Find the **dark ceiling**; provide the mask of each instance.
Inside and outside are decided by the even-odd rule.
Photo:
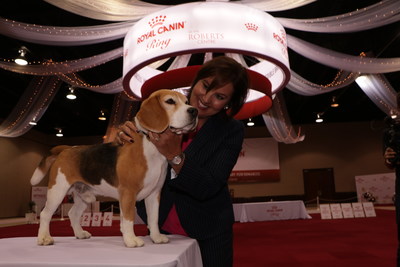
[[[386,115],[376,107],[354,82],[348,87],[318,96],[303,96],[296,94],[285,88],[283,93],[292,123],[298,125],[314,123],[317,112],[324,112],[325,122],[348,122],[382,120]],[[101,109],[105,110],[108,115],[112,108],[114,95],[102,94],[83,89],[76,90],[78,98],[72,102],[64,97],[68,90],[68,86],[64,84],[58,92],[45,114],[34,129],[44,133],[55,133],[55,128],[59,127],[64,128],[64,136],[79,136],[104,135],[109,122],[96,120]],[[310,33],[287,29],[287,33],[326,48],[351,55],[358,55],[362,52],[367,52],[380,57],[400,57],[400,22],[375,29],[356,33],[336,34]],[[67,27],[106,24],[110,22],[94,20],[72,14],[39,0],[3,0],[0,4],[0,17],[40,25],[69,26]],[[0,53],[0,60],[13,59],[21,46],[26,46],[29,50],[29,61],[42,61],[49,59],[60,61],[88,57],[123,46],[123,39],[101,44],[75,47],[49,46],[29,43],[13,39],[0,35],[1,48]],[[319,1],[293,10],[281,12],[270,12],[274,17],[300,18],[315,18],[336,15],[352,11],[379,2],[370,0],[357,1],[341,0],[334,1]],[[7,71],[0,69],[0,121],[8,116],[24,91],[32,77]],[[291,69],[310,81],[322,85],[332,82],[338,70],[324,66],[309,60],[297,54],[289,49],[289,57]],[[95,85],[108,83],[122,76],[122,57],[98,67],[78,73],[86,82]],[[400,72],[384,74],[395,90],[399,90],[400,78]],[[340,108],[329,108],[332,96],[336,97],[340,105]],[[255,118],[257,125],[264,125],[261,118]],[[168,1],[175,4],[193,1]],[[153,0],[149,2],[166,4],[161,0]]]

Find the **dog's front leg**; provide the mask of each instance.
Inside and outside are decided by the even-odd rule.
[[[160,233],[158,224],[159,204],[159,196],[160,192],[157,191],[152,193],[145,199],[146,213],[147,213],[148,227],[150,231],[150,236],[153,242],[158,244],[163,243],[168,243],[169,241],[168,237],[165,235]]]
[[[134,231],[134,227],[135,207],[136,200],[133,193],[128,191],[123,190],[120,193],[120,202],[121,220],[120,229],[122,233],[125,245],[128,247],[140,247],[144,246],[144,241],[140,238],[135,235]]]

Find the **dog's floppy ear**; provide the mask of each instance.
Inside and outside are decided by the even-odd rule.
[[[167,113],[160,103],[161,100],[159,95],[155,95],[157,96],[152,96],[144,100],[136,116],[136,117],[143,128],[153,132],[160,133],[167,129],[169,123],[169,119]]]

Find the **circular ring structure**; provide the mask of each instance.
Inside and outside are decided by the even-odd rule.
[[[244,5],[224,2],[196,2],[171,7],[151,14],[138,21],[128,32],[124,41],[123,85],[124,89],[129,96],[139,100],[149,95],[149,92],[164,88],[169,88],[168,81],[164,75],[171,77],[170,73],[177,75],[175,79],[183,79],[186,87],[191,84],[194,75],[187,77],[183,75],[184,69],[188,68],[193,71],[185,60],[175,65],[165,72],[155,68],[172,57],[176,57],[200,53],[226,53],[253,57],[258,61],[249,66],[241,62],[249,70],[250,78],[258,81],[251,84],[250,94],[243,109],[252,109],[244,112],[239,117],[250,117],[261,114],[271,107],[271,95],[284,88],[290,79],[290,73],[285,32],[283,27],[270,15],[262,11]],[[264,89],[269,86],[269,90]]]

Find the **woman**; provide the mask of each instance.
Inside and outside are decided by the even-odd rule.
[[[168,130],[160,134],[150,133],[150,139],[157,148],[167,159],[171,168],[161,194],[159,223],[162,230],[167,233],[185,235],[197,240],[201,251],[204,266],[233,266],[233,228],[234,218],[233,209],[227,182],[241,150],[244,136],[244,124],[232,118],[243,106],[248,90],[248,78],[246,69],[234,60],[225,56],[221,56],[209,61],[202,66],[194,80],[188,96],[190,104],[198,109],[198,126],[196,131],[184,136],[175,134]],[[120,144],[126,141],[133,142],[129,134],[137,129],[132,122],[126,122],[122,127],[117,139]]]

